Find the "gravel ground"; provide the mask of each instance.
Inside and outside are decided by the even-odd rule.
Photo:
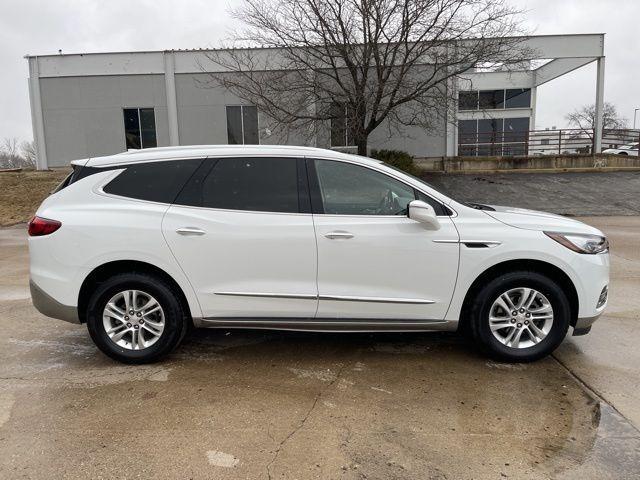
[[[572,216],[607,216],[640,215],[640,172],[613,172],[597,173],[516,173],[487,175],[441,174],[428,175],[424,178],[437,189],[457,200],[527,208]]]

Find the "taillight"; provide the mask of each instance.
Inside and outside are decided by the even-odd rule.
[[[35,216],[28,222],[28,236],[41,236],[48,235],[56,231],[61,227],[62,223],[58,221]]]

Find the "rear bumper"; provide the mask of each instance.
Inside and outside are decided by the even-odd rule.
[[[80,324],[77,307],[64,305],[57,301],[45,292],[34,282],[30,279],[30,290],[33,304],[38,311],[44,315],[50,317],[66,321],[71,323]]]

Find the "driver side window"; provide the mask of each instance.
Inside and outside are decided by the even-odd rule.
[[[325,214],[356,215],[406,215],[409,202],[415,199],[415,193],[412,187],[406,185],[388,176],[370,169],[356,165],[342,162],[327,160],[315,160],[315,167]]]

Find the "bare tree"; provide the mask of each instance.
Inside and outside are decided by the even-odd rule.
[[[27,156],[26,144],[30,142],[23,142],[21,145],[16,138],[7,138],[9,137],[3,139],[0,145],[0,168],[16,168],[35,167],[35,156],[31,157]]]
[[[245,28],[233,35],[227,49],[210,51],[206,56],[216,67],[203,66],[203,71],[210,72],[207,83],[211,87],[221,86],[254,105],[280,129],[299,131],[314,135],[330,120],[347,133],[349,145],[357,145],[359,154],[366,154],[368,136],[385,121],[388,128],[399,130],[401,126],[414,125],[430,130],[441,127],[451,105],[458,79],[477,66],[491,64],[494,68],[507,69],[513,65],[521,65],[527,55],[518,21],[519,12],[507,5],[506,0],[245,0],[243,5],[231,13],[245,24]]]
[[[35,168],[37,163],[37,151],[34,140],[30,141],[24,141],[20,144],[20,148],[22,156],[26,165],[29,167]]]
[[[579,130],[578,135],[586,135],[593,142],[596,120],[596,109],[594,104],[582,106],[566,116],[569,125]],[[615,106],[605,101],[603,109],[603,130],[622,130],[628,128],[628,120],[619,115]]]

